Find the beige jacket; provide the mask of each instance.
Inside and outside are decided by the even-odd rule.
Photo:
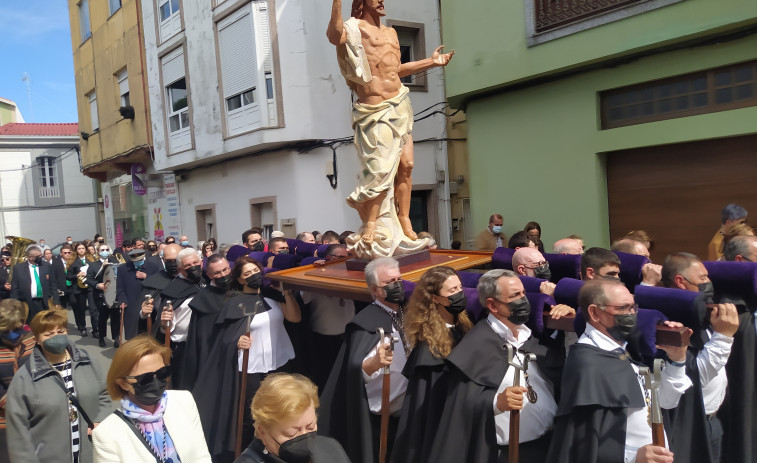
[[[212,463],[206,443],[196,405],[190,391],[168,391],[168,401],[164,415],[164,424],[170,435],[182,463]],[[94,457],[94,463],[155,463],[156,459],[122,419],[113,412],[93,431]]]
[[[475,237],[474,246],[476,251],[494,251],[497,247],[497,238],[501,237],[501,247],[507,247],[508,241],[507,237],[503,232],[497,235],[493,234],[489,228],[486,228]]]

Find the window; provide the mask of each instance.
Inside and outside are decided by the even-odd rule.
[[[420,60],[426,57],[425,47],[424,30],[423,24],[388,20],[386,24],[396,30],[400,47],[400,62],[405,63]],[[427,84],[426,71],[413,75],[402,77],[400,81],[411,90],[427,91]]]
[[[180,0],[159,0],[159,10],[160,32],[161,41],[164,41],[172,36],[181,30],[180,5]]]
[[[126,69],[116,75],[116,77],[119,89],[120,101],[120,107],[130,106],[128,74]]]
[[[191,148],[191,130],[189,112],[189,95],[186,78],[183,48],[180,47],[164,57],[161,64],[165,89],[166,116],[168,120],[169,142],[169,152],[173,153]]]
[[[91,35],[90,21],[89,4],[89,0],[81,0],[78,5],[79,9],[79,23],[80,27],[81,41],[83,42],[88,39]]]
[[[727,110],[750,106],[757,106],[757,61],[748,62],[685,75],[607,91],[600,93],[601,106],[602,128],[606,129]]]
[[[57,180],[56,166],[54,157],[39,157],[37,160],[38,167],[40,175],[40,183],[39,198],[55,198],[60,196]]]
[[[97,106],[96,95],[95,91],[91,91],[87,96],[89,103],[90,107],[91,123],[91,131],[95,132],[99,130],[99,123]]]
[[[120,9],[122,5],[122,0],[109,0],[110,15],[113,15],[116,11]]]

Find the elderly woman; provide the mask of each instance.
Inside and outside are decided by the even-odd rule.
[[[317,435],[317,418],[316,411],[319,405],[317,387],[307,378],[298,374],[275,373],[267,377],[261,384],[252,402],[250,409],[255,425],[255,439],[234,463],[294,463],[298,462],[327,463],[349,463],[349,459],[341,446],[335,439]]]
[[[70,462],[89,463],[93,461],[92,446],[88,437],[89,428],[95,426],[106,416],[111,405],[105,390],[103,375],[85,351],[77,347],[67,339],[67,312],[59,310],[46,310],[37,314],[31,322],[31,329],[36,340],[37,346],[26,362],[15,374],[8,390],[6,406],[7,432],[10,460],[14,462]]]
[[[409,301],[405,318],[405,334],[410,345],[413,349],[402,373],[409,379],[392,454],[392,462],[428,461],[427,451],[432,443],[441,414],[444,397],[439,395],[446,392],[446,368],[444,360],[473,325],[465,312],[466,300],[460,279],[451,267],[438,266],[429,270],[421,276]]]
[[[95,462],[153,463],[157,461],[175,463],[211,462],[203,434],[199,416],[192,395],[187,391],[166,391],[167,380],[172,368],[167,364],[170,357],[170,350],[152,338],[143,335],[136,337],[122,345],[116,352],[107,376],[107,389],[113,400],[120,400],[120,408],[104,420],[93,433],[95,453]]]
[[[24,322],[28,314],[28,307],[19,301],[11,299],[0,301],[0,461],[7,461],[8,453],[6,435],[6,426],[5,411],[7,390],[15,373],[29,358],[36,344],[34,337]]]

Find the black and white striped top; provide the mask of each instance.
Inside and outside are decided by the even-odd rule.
[[[72,363],[70,359],[68,359],[64,362],[58,363],[52,365],[62,376],[66,389],[71,395],[75,395],[75,392],[72,373]],[[79,417],[71,423],[71,427],[72,451],[74,463],[78,462],[78,457],[80,448]],[[70,403],[66,406],[71,407]]]

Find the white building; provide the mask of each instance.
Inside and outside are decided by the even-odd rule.
[[[94,181],[81,174],[79,162],[79,132],[77,123],[11,123],[0,126],[0,197],[0,238],[9,235],[20,236],[34,240],[45,239],[47,245],[52,246],[70,236],[77,240],[92,238],[98,229]]]
[[[241,232],[252,226],[283,230],[291,238],[299,231],[356,230],[361,225],[357,213],[346,205],[345,199],[357,183],[358,158],[351,142],[336,148],[335,163],[332,148],[316,142],[352,137],[350,117],[352,97],[338,69],[335,49],[325,37],[332,2],[269,0],[142,0],[148,81],[156,171],[176,173],[182,233],[200,241],[212,236],[225,243],[241,240]],[[442,246],[449,246],[449,192],[445,183],[447,168],[444,115],[435,115],[414,124],[415,156],[413,210],[416,232],[425,229],[436,235]],[[437,0],[398,1],[386,1],[387,24],[397,27],[404,57],[418,59],[429,56],[440,41]],[[442,69],[435,68],[408,81],[415,113],[445,101]],[[351,1],[344,1],[344,17],[348,18]],[[172,208],[163,203],[161,211]]]

